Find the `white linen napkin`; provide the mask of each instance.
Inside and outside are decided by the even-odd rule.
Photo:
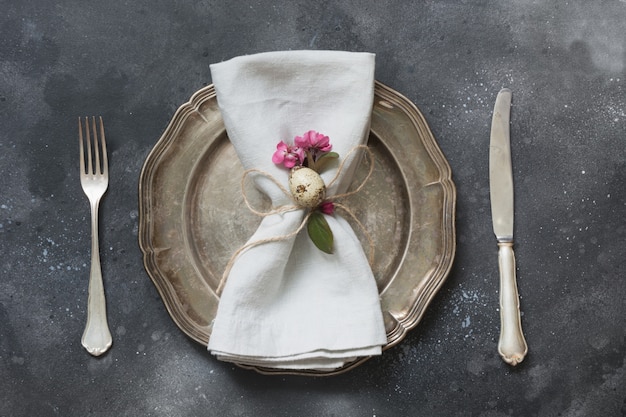
[[[326,254],[315,247],[305,229],[294,238],[251,247],[238,256],[227,279],[214,322],[208,348],[218,359],[243,364],[286,369],[335,369],[358,357],[379,354],[387,340],[375,280],[361,245],[347,221],[337,213],[326,217],[334,236],[334,254]],[[273,163],[272,156],[280,139],[291,144],[295,136],[314,130],[329,136],[334,151],[343,159],[356,146],[365,143],[368,137],[374,86],[374,54],[333,51],[287,51],[265,53],[239,57],[210,66],[219,105],[229,137],[245,169],[259,169],[267,172],[287,187],[288,170]],[[265,217],[249,242],[290,233],[301,224],[306,211],[299,209]],[[274,207],[293,204],[289,198],[265,177],[254,177],[256,186],[271,199]],[[327,198],[346,191],[359,158],[353,158],[353,163],[347,162],[339,178],[327,192]],[[327,185],[336,173],[335,168],[321,174]]]

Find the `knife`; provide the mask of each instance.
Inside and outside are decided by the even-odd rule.
[[[510,121],[511,91],[505,87],[497,95],[492,121],[489,151],[489,164],[490,194],[493,229],[497,239],[500,282],[500,312],[501,326],[498,347],[498,351],[504,361],[509,364],[515,366],[523,360],[528,350],[526,342],[522,331],[519,298],[516,281],[516,268],[513,247],[514,201],[509,125]]]

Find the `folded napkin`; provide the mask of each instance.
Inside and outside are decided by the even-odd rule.
[[[305,229],[295,237],[251,247],[237,257],[228,276],[214,321],[208,349],[221,360],[256,366],[287,369],[335,369],[359,357],[379,354],[386,338],[376,283],[361,245],[347,221],[337,212],[326,217],[334,236],[334,254],[326,254],[315,247]],[[335,151],[344,159],[354,147],[365,143],[368,136],[374,85],[374,54],[331,51],[286,51],[243,56],[210,66],[211,72],[227,133],[245,169],[258,169],[266,172],[287,187],[288,170],[271,162],[279,140],[292,143],[294,137],[313,129],[329,137]],[[265,217],[249,243],[291,233],[300,226],[306,213],[302,208]],[[254,176],[255,185],[271,199],[274,207],[294,204],[268,177]],[[327,198],[347,190],[359,158],[350,158],[340,173],[340,177],[327,191]],[[321,174],[327,185],[337,172],[336,167]]]

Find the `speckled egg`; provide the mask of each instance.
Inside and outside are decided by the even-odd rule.
[[[325,199],[326,187],[322,178],[316,171],[306,167],[294,167],[291,171],[289,177],[289,189],[297,203],[301,206],[312,208],[316,207]]]

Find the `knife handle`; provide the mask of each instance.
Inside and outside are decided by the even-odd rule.
[[[500,277],[500,307],[501,329],[498,347],[498,351],[504,361],[509,364],[515,366],[523,360],[528,350],[526,342],[522,331],[521,322],[519,298],[516,281],[516,274],[515,257],[513,249],[513,242],[498,242],[499,252],[498,256]]]

